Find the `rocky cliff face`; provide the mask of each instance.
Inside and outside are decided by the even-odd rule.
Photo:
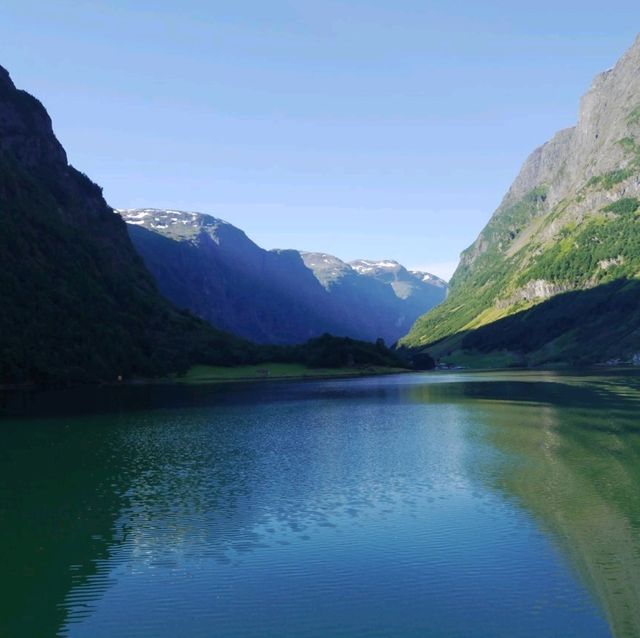
[[[624,280],[634,283],[640,271],[639,229],[637,219],[640,208],[640,38],[613,68],[597,76],[581,102],[577,126],[562,131],[530,156],[499,207],[474,244],[462,254],[459,267],[451,283],[450,297],[444,305],[417,322],[403,343],[416,348],[441,340],[440,346],[431,349],[437,354],[448,353],[478,345],[478,337],[464,337],[469,333],[495,321],[521,314],[523,319],[532,307],[567,292],[588,291],[594,301],[613,282]],[[528,362],[539,363],[565,359],[569,349],[574,360],[594,360],[611,355],[614,348],[604,347],[583,356],[573,338],[554,333],[546,347],[540,344],[541,352],[519,352]],[[630,335],[619,346],[621,356],[629,356],[636,346],[633,326],[629,325]],[[495,341],[495,335],[482,348],[517,349],[515,342]],[[573,331],[579,322],[569,321]],[[616,303],[614,298],[606,297],[612,305]]]
[[[14,86],[7,71],[0,66],[0,292],[3,302],[0,314],[0,382],[54,382],[111,380],[136,374],[155,375],[186,366],[199,351],[205,359],[215,358],[219,347],[231,342],[196,319],[177,313],[157,292],[153,282],[131,245],[123,221],[106,205],[100,188],[67,163],[66,153],[54,135],[49,115],[39,101]]]
[[[447,284],[430,275],[413,276],[396,263],[392,272],[382,269],[385,276],[363,271],[331,255],[284,250],[267,251],[256,245],[240,230],[221,220],[203,214],[153,209],[119,210],[127,223],[132,240],[165,295],[180,307],[187,308],[216,326],[260,343],[287,344],[302,342],[325,333],[372,341],[382,337],[388,343],[393,343],[406,332],[418,316],[444,299]]]

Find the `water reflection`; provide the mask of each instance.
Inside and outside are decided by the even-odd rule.
[[[512,494],[550,530],[601,604],[616,636],[640,636],[640,441],[637,416],[630,414],[612,416],[610,411],[599,406],[586,404],[579,410],[569,412],[552,406],[540,409],[536,416],[520,408],[485,415],[492,422],[491,441],[498,447],[512,454],[514,459],[497,479],[496,487]]]
[[[256,616],[255,635],[277,635],[284,618],[303,635],[338,635],[337,627],[352,628],[346,635],[386,635],[403,619],[403,635],[424,635],[425,613],[433,635],[468,635],[469,626],[491,628],[492,636],[527,636],[553,629],[582,631],[581,635],[608,635],[589,602],[554,563],[544,538],[552,538],[604,611],[612,633],[618,637],[640,635],[640,482],[637,376],[612,375],[608,377],[459,375],[249,386],[109,390],[69,404],[72,395],[47,395],[23,402],[30,414],[17,418],[19,400],[7,399],[3,408],[15,418],[2,422],[0,456],[0,544],[7,552],[0,633],[13,636],[67,635],[116,635],[113,615],[125,609],[132,635],[176,635],[169,614],[154,625],[131,601],[147,598],[149,606],[161,600],[181,623],[189,612],[199,619],[189,635],[206,635],[201,627],[217,627],[219,635],[252,635],[245,616]],[[52,412],[52,401],[68,417],[34,418]],[[539,538],[527,518],[533,515],[547,536]],[[491,606],[501,606],[502,624],[496,624]],[[335,584],[362,588],[344,595]],[[292,597],[284,610],[282,594]]]
[[[121,494],[126,488],[118,468],[118,459],[106,434],[107,428],[94,430],[86,437],[76,435],[65,420],[45,423],[2,423],[0,454],[0,546],[2,550],[3,585],[0,600],[0,636],[50,636],[67,618],[65,600],[71,590],[88,588],[87,600],[97,596],[109,586],[101,577],[112,548],[123,540],[113,525],[122,507]]]
[[[550,377],[544,381],[531,380],[423,386],[413,390],[413,397],[424,402],[462,403],[468,406],[479,424],[485,424],[484,433],[491,446],[509,455],[498,473],[473,465],[468,470],[491,480],[492,487],[514,497],[548,529],[603,608],[615,637],[632,637],[640,635],[640,418],[640,386],[637,375],[601,377]]]

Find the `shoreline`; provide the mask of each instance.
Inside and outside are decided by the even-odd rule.
[[[368,369],[356,370],[336,370],[330,373],[329,369],[318,369],[317,375],[311,368],[305,373],[277,374],[259,374],[238,376],[218,375],[214,374],[191,378],[187,375],[164,380],[143,380],[142,383],[152,383],[184,385],[220,384],[231,383],[245,383],[279,381],[306,381],[339,379],[360,378],[415,373],[415,370],[399,368],[378,368],[372,367]]]
[[[413,373],[421,371],[399,368],[390,368],[367,371],[311,374],[224,376],[209,376],[189,379],[187,375],[170,377],[148,378],[142,377],[110,382],[104,381],[94,383],[44,384],[25,383],[21,384],[0,384],[0,392],[48,391],[77,389],[90,387],[94,388],[105,387],[111,388],[118,387],[128,387],[158,385],[176,386],[239,383],[248,383],[278,381],[306,381],[371,377]],[[238,368],[228,368],[233,370]]]
[[[256,383],[290,381],[294,382],[307,381],[323,381],[335,379],[349,379],[366,378],[407,374],[422,374],[426,373],[439,375],[460,374],[540,372],[559,373],[596,373],[640,371],[640,366],[630,364],[617,366],[609,366],[601,364],[595,364],[590,366],[580,367],[567,366],[547,367],[512,367],[416,370],[397,368],[355,371],[341,371],[313,374],[252,375],[240,376],[205,376],[194,378],[185,377],[136,378],[120,381],[107,382],[40,385],[31,383],[17,384],[0,384],[0,392],[19,392],[69,390],[91,387],[129,387],[158,385],[175,386],[242,383]],[[233,371],[238,368],[228,368]]]

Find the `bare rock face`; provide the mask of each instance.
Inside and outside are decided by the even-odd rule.
[[[626,138],[635,139],[638,133],[639,118],[635,117],[640,104],[640,35],[632,47],[613,68],[596,76],[589,90],[581,100],[577,126],[561,131],[551,140],[534,151],[526,160],[519,174],[491,220],[499,220],[508,209],[519,202],[536,188],[545,187],[545,202],[538,215],[547,214],[565,198],[574,200],[576,194],[593,178],[630,167],[634,160],[620,142]],[[612,191],[591,191],[589,201],[571,202],[571,216],[579,218],[616,199],[620,194],[636,196],[640,191],[640,181],[636,170],[625,179]],[[470,265],[491,246],[483,230],[477,241],[461,256],[465,265]]]
[[[640,271],[640,228],[637,223],[640,213],[640,36],[613,68],[598,75],[582,99],[576,126],[561,131],[529,156],[504,199],[473,245],[463,252],[446,303],[419,320],[402,343],[414,347],[453,340],[456,348],[468,346],[502,349],[518,349],[514,334],[527,343],[520,348],[541,349],[534,361],[560,360],[570,348],[572,360],[598,361],[600,357],[621,354],[624,360],[640,339],[640,326],[635,326],[635,306],[620,319],[605,321],[606,308],[626,303]],[[546,307],[556,314],[567,333],[557,333],[555,345],[543,348],[543,340],[530,338],[518,327],[516,318],[506,323],[506,318],[518,313],[527,318],[529,335],[544,323]],[[617,338],[619,352],[611,353],[607,341],[608,330],[614,323],[625,328],[623,339]],[[500,337],[500,329],[482,332],[483,338],[463,335],[504,320],[503,336],[508,332],[513,338]],[[577,333],[602,335],[592,342],[592,359],[587,358],[588,345],[575,344]],[[566,296],[568,307],[561,310],[562,301],[553,301],[571,291],[584,295]],[[541,309],[525,313],[541,304]]]
[[[496,307],[502,309],[507,309],[519,303],[537,302],[548,299],[554,296],[571,290],[571,288],[544,280],[535,280],[529,282],[506,299],[499,299],[496,303]]]
[[[526,161],[519,175],[508,192],[499,210],[505,208],[518,201],[529,192],[541,184],[550,184],[559,177],[566,179],[567,163],[570,159],[572,148],[576,138],[576,128],[568,128],[557,133],[555,137],[544,145],[535,150]],[[558,192],[556,197],[561,196]]]
[[[506,207],[516,202],[537,186],[544,184],[548,187],[548,207],[551,208],[573,190],[578,188],[585,180],[619,166],[625,160],[622,148],[616,146],[616,142],[623,138],[626,132],[626,120],[631,106],[637,98],[639,85],[637,43],[632,50],[620,60],[614,68],[597,76],[587,94],[582,98],[577,125],[559,132],[548,142],[533,152],[526,161],[498,210],[496,216]]]
[[[306,267],[311,270],[318,281],[326,290],[330,291],[333,286],[339,284],[343,279],[356,276],[352,268],[346,263],[334,256],[324,253],[317,253],[301,251],[300,254]]]

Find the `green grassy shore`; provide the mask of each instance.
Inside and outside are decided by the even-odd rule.
[[[192,367],[185,375],[175,375],[171,377],[172,381],[191,384],[217,382],[253,380],[303,379],[322,379],[338,377],[356,377],[389,374],[406,373],[410,371],[402,368],[374,366],[331,368],[311,368],[302,364],[288,363],[263,363],[265,364],[228,367],[199,365]]]

